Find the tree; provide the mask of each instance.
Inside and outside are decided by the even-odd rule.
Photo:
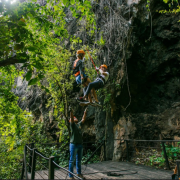
[[[69,57],[72,56],[71,52],[75,53],[74,49],[68,49],[63,45],[64,41],[70,40],[73,44],[77,43],[81,43],[79,39],[69,34],[67,28],[67,21],[65,11],[68,7],[74,18],[79,18],[79,20],[83,18],[94,24],[93,15],[91,11],[91,2],[88,0],[60,0],[62,1],[47,0],[45,5],[41,6],[34,0],[21,3],[14,3],[12,4],[5,0],[0,0],[0,84],[1,82],[0,91],[0,137],[7,145],[3,151],[14,152],[14,148],[19,148],[22,153],[22,148],[30,139],[30,135],[33,135],[32,128],[35,125],[28,112],[21,110],[18,106],[18,99],[10,90],[15,86],[14,83],[16,77],[20,76],[28,82],[28,85],[37,85],[48,93],[51,93],[51,98],[49,102],[54,109],[54,114],[64,122],[63,119],[67,121],[68,117],[67,110],[69,101],[67,96],[72,86],[72,74],[69,70],[70,66]],[[1,178],[8,177],[12,177],[10,171],[8,176],[3,174]],[[1,169],[1,172],[7,173],[7,169]],[[0,154],[5,157],[7,154]],[[44,84],[44,81],[49,82]]]

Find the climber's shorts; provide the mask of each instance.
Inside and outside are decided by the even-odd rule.
[[[81,84],[81,75],[78,75],[76,78],[76,80],[77,84]],[[83,72],[84,82],[86,82],[88,76]]]

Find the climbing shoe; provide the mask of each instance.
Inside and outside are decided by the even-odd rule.
[[[85,100],[84,101],[83,97],[80,97],[75,99],[78,101],[81,102],[90,102]]]
[[[75,99],[78,101],[81,102],[88,102],[82,98],[84,97],[80,97]]]

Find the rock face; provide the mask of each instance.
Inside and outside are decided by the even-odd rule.
[[[179,15],[168,14],[160,14],[156,12],[156,10],[165,9],[165,5],[159,1],[153,1],[151,5],[151,14],[149,16],[146,10],[144,2],[142,1],[137,5],[135,5],[136,11],[136,15],[134,16],[132,24],[133,28],[131,49],[132,51],[131,57],[127,59],[129,91],[127,87],[124,86],[121,93],[116,100],[116,105],[119,103],[124,106],[131,100],[130,106],[127,109],[125,115],[119,118],[118,122],[114,127],[114,138],[125,139],[129,138],[132,139],[174,139],[179,136],[178,128],[179,130],[179,103],[180,99],[179,94],[180,85],[179,80],[179,75],[180,71],[178,67],[180,60],[179,52],[180,48],[179,33],[180,27],[177,22],[180,17]],[[113,157],[116,161],[121,158],[118,152],[120,149],[117,141],[114,145],[114,153]],[[129,121],[129,126],[127,125]]]
[[[21,77],[18,77],[15,82],[17,86],[15,90],[14,88],[13,91],[19,98],[18,103],[20,107],[24,110],[30,111],[32,112],[34,121],[40,121],[43,123],[44,123],[43,133],[45,133],[49,136],[47,137],[51,137],[55,140],[57,140],[59,138],[56,134],[57,131],[59,131],[58,124],[57,122],[53,121],[53,109],[52,107],[48,107],[48,109],[46,106],[48,98],[50,98],[50,95],[48,95],[43,91],[41,90],[36,86],[35,85],[30,87],[26,81],[22,81]]]
[[[146,2],[141,0],[137,1],[113,1],[109,4],[102,0],[99,0],[98,3],[94,3],[93,7],[97,17],[97,24],[102,30],[96,33],[95,38],[100,38],[101,33],[106,38],[106,45],[98,47],[101,51],[98,55],[101,63],[106,63],[109,67],[110,79],[105,87],[110,95],[107,107],[105,111],[99,108],[90,107],[88,112],[87,119],[83,129],[84,136],[84,140],[106,139],[106,153],[107,159],[120,160],[123,152],[126,148],[124,139],[150,139],[154,140],[161,139],[178,139],[180,135],[179,129],[180,123],[180,84],[179,79],[180,71],[179,67],[180,59],[180,24],[177,22],[180,18],[179,14],[161,14],[156,11],[167,8],[165,4],[159,0],[151,0],[150,12],[147,11]],[[20,106],[24,109],[29,108],[38,119],[46,119],[48,132],[53,125],[52,133],[58,130],[54,124],[52,115],[48,115],[54,109],[46,109],[45,105],[47,97],[46,94],[42,94],[36,87],[28,89],[29,99],[25,104],[21,101],[27,89],[23,83],[16,92],[21,98],[19,102]],[[88,35],[84,36],[84,34],[74,32],[76,24],[73,21],[68,24],[76,35],[82,36],[84,45],[88,42],[92,43],[93,41]],[[79,110],[75,113],[82,117],[83,112]],[[121,21],[114,22],[117,16]],[[103,103],[105,99],[102,98],[99,100]],[[110,13],[105,13],[107,11]]]

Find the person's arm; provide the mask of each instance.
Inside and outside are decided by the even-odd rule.
[[[81,78],[83,78],[83,62],[80,60],[81,61],[79,65],[79,69]]]
[[[86,119],[87,109],[89,108],[86,108],[83,115],[81,122],[84,123]]]
[[[73,110],[71,110],[70,115],[70,123],[74,123],[74,119]]]

